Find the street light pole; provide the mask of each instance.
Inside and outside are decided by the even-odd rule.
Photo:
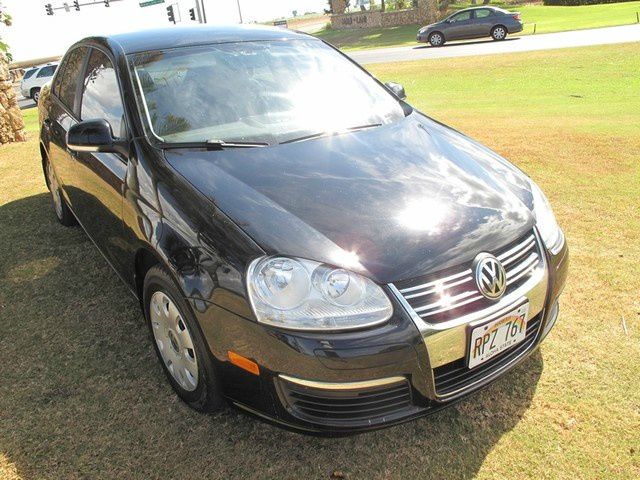
[[[243,22],[242,15],[241,11],[240,0],[237,0],[238,11],[240,20],[241,25]]]

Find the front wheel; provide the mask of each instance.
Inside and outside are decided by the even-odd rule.
[[[224,403],[208,348],[199,327],[184,298],[167,271],[163,268],[157,266],[150,269],[144,280],[144,312],[152,337],[155,349],[168,379],[178,396],[194,409],[203,412],[210,412],[220,409]]]
[[[494,27],[491,32],[491,37],[496,41],[504,40],[505,39],[507,35],[507,28],[501,25],[497,25],[499,26]]]
[[[433,32],[429,37],[429,43],[434,47],[439,47],[443,45],[445,41],[443,35],[439,32]]]

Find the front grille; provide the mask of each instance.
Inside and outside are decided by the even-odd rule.
[[[470,263],[408,281],[397,282],[395,286],[408,304],[418,316],[430,323],[438,323],[462,316],[468,313],[474,312],[495,304],[495,302],[484,297],[477,287]],[[541,251],[534,232],[530,231],[526,235],[495,252],[491,252],[498,258],[504,267],[507,275],[507,286],[505,295],[515,290],[526,281],[541,262]]]
[[[374,387],[354,389],[325,389],[309,387],[288,381],[280,378],[280,386],[287,405],[293,415],[308,421],[329,425],[339,425],[370,424],[389,420],[407,412],[412,407],[411,389],[406,379],[390,384]]]
[[[501,353],[484,363],[472,369],[468,369],[466,357],[433,369],[436,393],[441,396],[445,396],[453,393],[459,390],[467,388],[476,382],[507,365],[531,347],[535,341],[540,325],[542,314],[539,314],[527,322],[527,326],[526,335],[524,340]]]

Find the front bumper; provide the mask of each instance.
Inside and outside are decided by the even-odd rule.
[[[566,245],[557,256],[545,256],[543,277],[536,280],[536,288],[529,289],[512,302],[518,303],[525,297],[530,303],[530,329],[526,339],[488,362],[472,370],[466,368],[462,354],[467,344],[467,326],[475,321],[471,319],[436,329],[419,325],[397,295],[391,295],[394,306],[394,315],[386,324],[367,330],[338,333],[291,332],[268,327],[249,319],[251,314],[243,299],[229,294],[218,296],[217,305],[192,300],[192,304],[216,362],[225,395],[232,404],[255,415],[290,429],[308,433],[341,434],[375,429],[400,423],[441,410],[494,381],[522,361],[535,350],[553,326],[558,316],[558,299],[565,282],[568,266],[568,251]],[[259,363],[261,375],[254,375],[231,364],[227,358],[230,350]],[[465,382],[453,389],[438,389],[438,378],[461,376],[465,377]],[[244,316],[233,313],[244,308]],[[489,321],[484,317],[477,322]]]

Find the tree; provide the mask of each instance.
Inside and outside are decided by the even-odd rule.
[[[26,141],[26,136],[24,129],[24,122],[21,111],[18,104],[16,94],[13,88],[13,82],[9,70],[10,55],[8,51],[8,46],[0,40],[0,143],[4,144],[19,141]],[[0,23],[9,27],[12,23],[11,16],[6,13],[4,6],[0,1]]]

